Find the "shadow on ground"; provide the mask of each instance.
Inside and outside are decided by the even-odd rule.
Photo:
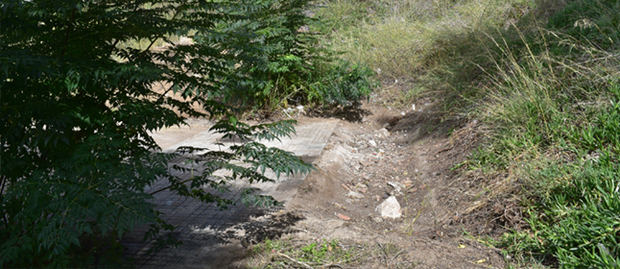
[[[227,267],[246,257],[248,252],[245,246],[266,240],[278,238],[283,234],[291,231],[290,227],[303,218],[292,213],[278,214],[279,206],[268,209],[244,205],[240,200],[242,189],[233,189],[222,196],[235,202],[226,208],[221,208],[214,204],[207,204],[192,198],[182,197],[170,192],[157,194],[154,202],[166,221],[177,228],[167,235],[181,243],[177,246],[158,249],[154,241],[144,241],[144,235],[149,227],[144,227],[137,229],[123,238],[122,244],[125,248],[124,254],[136,268],[206,268]]]

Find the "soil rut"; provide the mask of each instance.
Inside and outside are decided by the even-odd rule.
[[[317,169],[308,176],[293,199],[286,207],[286,212],[294,212],[304,218],[294,226],[298,232],[284,236],[288,240],[312,241],[338,239],[342,244],[359,249],[359,255],[352,263],[340,266],[354,268],[498,268],[504,266],[504,261],[498,250],[483,245],[464,235],[463,230],[472,228],[461,223],[460,215],[473,199],[463,181],[451,168],[463,159],[473,143],[466,130],[472,126],[464,125],[455,132],[462,137],[457,142],[451,140],[449,134],[457,124],[453,122],[441,120],[441,115],[432,112],[432,105],[428,104],[423,108],[404,115],[377,107],[369,108],[373,112],[360,122],[354,123],[342,121],[330,139],[322,155],[314,164]],[[395,196],[401,207],[402,217],[393,220],[382,218],[376,210],[377,205],[390,196]]]
[[[251,218],[219,232],[221,245],[212,247],[210,254],[200,258],[200,264],[190,263],[194,268],[282,268],[281,264],[272,267],[273,258],[279,253],[255,253],[253,246],[270,239],[279,239],[294,243],[300,247],[313,242],[337,240],[342,247],[355,251],[348,262],[331,266],[345,268],[504,268],[504,261],[499,250],[485,246],[462,232],[478,229],[476,222],[466,222],[462,215],[470,208],[478,191],[475,179],[462,177],[451,169],[464,159],[476,143],[475,123],[464,124],[443,119],[441,114],[435,112],[431,103],[419,106],[418,110],[402,113],[375,106],[366,106],[367,114],[358,122],[338,121],[334,131],[318,158],[311,160],[317,169],[309,174],[283,208],[277,212]],[[395,219],[383,218],[375,208],[392,195],[400,204],[402,216]],[[299,117],[300,124],[335,120],[317,118]],[[286,267],[308,267],[285,255],[289,260]],[[188,251],[184,260],[197,261]],[[188,262],[176,264],[180,267],[189,266]]]

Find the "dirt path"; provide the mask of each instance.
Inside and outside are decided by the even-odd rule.
[[[466,179],[459,178],[451,169],[465,157],[473,138],[469,137],[471,126],[465,126],[454,131],[455,122],[442,121],[439,115],[424,110],[432,110],[431,104],[416,111],[411,111],[404,115],[379,108],[370,108],[372,113],[359,123],[341,122],[331,138],[320,158],[313,164],[319,169],[310,174],[286,208],[287,212],[294,212],[303,218],[295,227],[299,232],[285,236],[285,240],[307,242],[336,239],[350,248],[356,248],[359,256],[352,262],[342,267],[357,268],[500,268],[504,266],[503,259],[498,250],[487,247],[463,235],[463,229],[471,229],[460,222],[460,213],[469,205],[470,197]],[[390,196],[394,196],[401,207],[402,216],[396,219],[382,218],[375,208]],[[447,136],[451,132],[459,132],[454,136],[461,136],[457,144]],[[264,264],[265,257],[255,258],[249,264]]]
[[[462,162],[476,140],[471,131],[473,126],[442,120],[441,115],[433,112],[432,104],[426,104],[404,114],[378,107],[365,107],[370,113],[360,122],[304,117],[299,118],[302,128],[310,123],[329,121],[337,125],[319,157],[308,159],[318,169],[309,174],[301,184],[296,185],[295,194],[287,197],[285,207],[276,212],[243,215],[243,220],[220,229],[219,234],[231,234],[228,239],[222,240],[223,236],[191,238],[190,251],[183,247],[175,252],[175,260],[167,263],[168,267],[221,268],[274,268],[305,267],[304,263],[273,263],[276,252],[258,253],[253,248],[268,239],[277,239],[289,242],[300,247],[309,243],[336,240],[344,247],[352,250],[353,258],[345,264],[336,265],[342,268],[502,268],[504,261],[498,250],[487,247],[464,235],[463,229],[476,229],[462,220],[461,214],[467,210],[476,194],[472,179],[459,177],[452,169],[457,163]],[[399,202],[401,216],[394,219],[382,217],[376,207],[392,195]],[[182,130],[171,130],[171,134],[182,132],[184,141],[191,141]],[[194,139],[200,132],[200,128],[191,129]],[[170,146],[179,143],[173,140],[162,140]],[[200,255],[209,241],[208,254]],[[304,143],[292,143],[299,148],[304,148]]]
[[[448,134],[455,123],[443,121],[432,112],[412,111],[403,116],[398,113],[374,108],[373,114],[360,123],[342,122],[332,137],[320,159],[314,164],[320,169],[308,177],[295,198],[288,206],[288,210],[301,212],[305,219],[299,223],[300,230],[308,231],[292,237],[337,239],[350,244],[362,244],[368,253],[351,267],[380,268],[476,268],[503,267],[503,260],[499,253],[463,236],[461,228],[467,228],[456,221],[463,206],[459,199],[468,200],[467,191],[459,188],[463,185],[450,169],[463,158],[464,145],[456,145],[450,141]],[[402,216],[396,219],[382,218],[375,208],[389,196],[395,196],[401,207]]]

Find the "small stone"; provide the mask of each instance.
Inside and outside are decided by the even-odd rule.
[[[333,205],[339,208],[344,209],[346,208],[340,204],[336,202],[333,202]]]
[[[404,187],[401,183],[390,181],[386,183],[393,188],[394,188],[394,192],[397,194],[401,194],[403,192],[401,192]]]
[[[373,140],[372,139],[368,141],[369,144],[374,147],[377,147],[377,143]]]
[[[300,105],[295,108],[299,111],[298,112],[302,114],[305,113],[304,108],[304,106]]]
[[[388,137],[390,134],[390,132],[385,128],[383,128],[378,131],[381,136],[384,137]]]
[[[336,216],[341,219],[347,221],[351,220],[351,218],[345,215],[338,213],[337,212]]]
[[[386,218],[396,219],[401,217],[402,213],[401,211],[401,207],[397,200],[395,196],[390,196],[379,205],[377,206],[376,210],[379,214],[380,212],[381,217]]]
[[[366,193],[368,188],[367,184],[359,183],[355,185],[355,189],[361,193]]]
[[[364,198],[364,195],[360,193],[353,191],[348,191],[350,192],[346,194],[347,197],[356,199],[360,199]]]

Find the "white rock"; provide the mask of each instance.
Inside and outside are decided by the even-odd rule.
[[[369,144],[374,147],[377,147],[377,143],[373,140],[372,139],[368,141]]]
[[[402,214],[400,205],[397,200],[395,196],[390,196],[379,205],[376,207],[376,211],[384,218],[390,218],[395,219],[400,218]]]
[[[379,130],[379,135],[383,137],[387,137],[391,134],[390,133],[386,128],[383,128]]]
[[[386,183],[393,188],[394,188],[394,192],[397,194],[401,194],[402,190],[404,187],[401,183],[397,182],[390,181]]]
[[[305,106],[300,105],[295,108],[299,111],[298,112],[303,114],[304,112],[305,114],[304,107]]]
[[[405,112],[401,112],[401,115],[404,116],[407,114]]]
[[[350,192],[346,194],[346,196],[352,198],[356,199],[360,199],[364,198],[364,195],[360,193],[354,191],[350,191]]]
[[[414,104],[412,104],[412,111],[415,111],[416,109],[416,105]]]

